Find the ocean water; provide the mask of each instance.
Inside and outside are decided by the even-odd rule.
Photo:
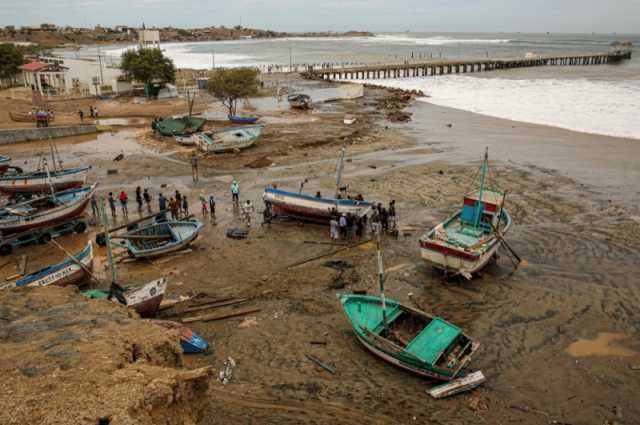
[[[451,76],[422,77],[391,80],[373,80],[375,84],[411,89],[419,89],[431,96],[423,101],[497,117],[599,134],[640,139],[640,35],[461,33],[406,33],[383,33],[372,37],[338,38],[287,38],[268,40],[243,40],[189,43],[168,43],[161,45],[166,54],[172,58],[178,67],[202,69],[211,68],[214,62],[216,67],[257,66],[264,70],[286,70],[290,62],[295,65],[328,64],[332,66],[413,61],[420,62],[435,59],[500,58],[519,58],[530,52],[543,55],[607,52],[612,41],[632,41],[635,47],[633,60],[617,65],[562,67],[544,67]],[[115,62],[126,47],[115,46],[102,49],[102,53]],[[96,55],[95,48],[87,48],[73,54],[77,55]]]

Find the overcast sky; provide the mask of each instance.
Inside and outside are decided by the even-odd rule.
[[[0,25],[34,25],[44,22],[76,26],[114,26],[118,24],[138,26],[144,23],[148,26],[200,27],[214,25],[234,26],[242,22],[243,26],[281,31],[343,31],[353,29],[382,32],[386,31],[525,32],[636,33],[640,31],[640,0],[240,0],[0,0]]]

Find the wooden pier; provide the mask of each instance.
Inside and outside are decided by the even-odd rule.
[[[335,68],[310,70],[304,74],[309,79],[337,80],[380,79],[419,77],[452,74],[470,73],[497,70],[541,66],[577,66],[596,65],[614,63],[630,58],[630,54],[625,52],[624,57],[618,53],[608,53],[584,55],[554,56],[517,59],[499,59],[455,60],[447,61],[443,60],[418,63],[413,63],[378,65],[374,65],[346,68]]]

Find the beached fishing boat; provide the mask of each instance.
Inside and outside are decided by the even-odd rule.
[[[156,127],[160,134],[164,136],[180,136],[189,135],[201,131],[206,122],[205,118],[190,116],[186,116],[179,118],[166,118],[156,123]]]
[[[228,119],[233,123],[236,124],[240,124],[249,125],[254,124],[258,121],[259,117],[255,116],[245,115],[228,115]]]
[[[9,115],[12,121],[17,122],[37,122],[37,113],[18,113],[9,111]],[[55,116],[51,114],[48,114],[48,121],[51,122],[55,120]]]
[[[174,138],[177,144],[184,146],[193,146],[197,145],[198,141],[198,137],[197,133],[192,135],[180,136],[175,136]]]
[[[212,132],[205,132],[197,134],[197,142],[201,150],[205,152],[220,153],[242,150],[253,145],[259,137],[264,127],[262,124],[247,126],[230,128]]]
[[[0,174],[1,174],[5,173],[8,169],[11,161],[11,157],[2,155],[0,155]]]
[[[95,191],[95,185],[71,189],[40,197],[6,207],[0,209],[0,233],[5,234],[15,233],[63,222],[80,215],[83,213]]]
[[[423,377],[447,381],[453,380],[471,360],[473,354],[479,348],[479,343],[475,342],[458,327],[442,319],[404,305],[392,299],[385,299],[385,318],[382,313],[382,299],[376,296],[362,295],[340,295],[339,299],[356,336],[366,349],[382,359],[403,369]]]
[[[356,216],[362,216],[370,212],[374,203],[365,200],[359,195],[352,199],[346,196],[346,188],[342,187],[342,172],[344,165],[345,148],[342,148],[336,169],[336,192],[334,197],[327,197],[305,194],[301,192],[287,191],[273,187],[269,187],[264,190],[263,199],[271,208],[272,217],[284,216],[301,220],[328,224],[333,214],[350,214]]]
[[[488,173],[488,151],[482,165],[479,189],[464,197],[462,209],[432,229],[420,238],[421,255],[424,260],[435,267],[443,270],[447,273],[458,274],[470,279],[474,273],[483,268],[491,259],[495,257],[498,249],[504,242],[503,237],[511,228],[512,220],[504,206],[505,194],[497,190],[486,186],[486,181]]]
[[[346,125],[351,125],[355,123],[357,119],[355,116],[348,114],[346,114],[343,119],[343,123]]]
[[[49,171],[45,170],[25,173],[0,176],[0,191],[7,193],[37,193],[50,192],[52,188],[55,190],[62,190],[79,187],[85,184],[90,167],[77,167],[73,168],[53,170]]]
[[[197,220],[191,221],[168,221],[151,224],[131,231],[121,236],[114,236],[114,243],[127,249],[130,255],[135,258],[152,258],[156,257],[184,249],[196,239],[203,227],[203,224]]]
[[[151,317],[155,315],[158,309],[166,291],[168,280],[164,277],[139,286],[127,286],[120,289],[116,289],[112,292],[108,290],[91,289],[83,292],[86,297],[94,299],[109,299],[115,302],[119,302],[134,310],[143,317]]]
[[[62,286],[79,284],[85,281],[93,269],[93,260],[94,256],[93,252],[92,243],[89,241],[85,247],[71,258],[65,260],[24,276],[21,278],[3,287],[26,286],[42,286],[55,285]]]
[[[305,94],[299,93],[294,94],[287,95],[287,100],[291,108],[300,109],[310,109],[311,105],[311,97]]]

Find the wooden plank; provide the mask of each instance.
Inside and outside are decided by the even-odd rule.
[[[249,310],[245,310],[233,313],[222,315],[206,315],[193,317],[189,318],[185,318],[181,319],[181,323],[189,323],[199,321],[205,321],[203,322],[222,320],[229,318],[237,317],[258,312],[262,310],[259,309],[251,309]]]
[[[485,377],[481,371],[476,371],[466,376],[455,379],[445,384],[437,386],[427,390],[427,393],[434,398],[438,399],[454,395],[463,392],[472,390],[486,381]]]
[[[247,298],[238,300],[232,299],[227,302],[213,303],[209,303],[198,306],[188,308],[183,311],[187,313],[204,310],[217,308],[245,303],[251,300]]]
[[[323,362],[318,358],[314,356],[309,354],[304,354],[307,358],[318,366],[330,373],[333,374],[337,373],[336,372],[336,371],[333,367],[329,366]]]

